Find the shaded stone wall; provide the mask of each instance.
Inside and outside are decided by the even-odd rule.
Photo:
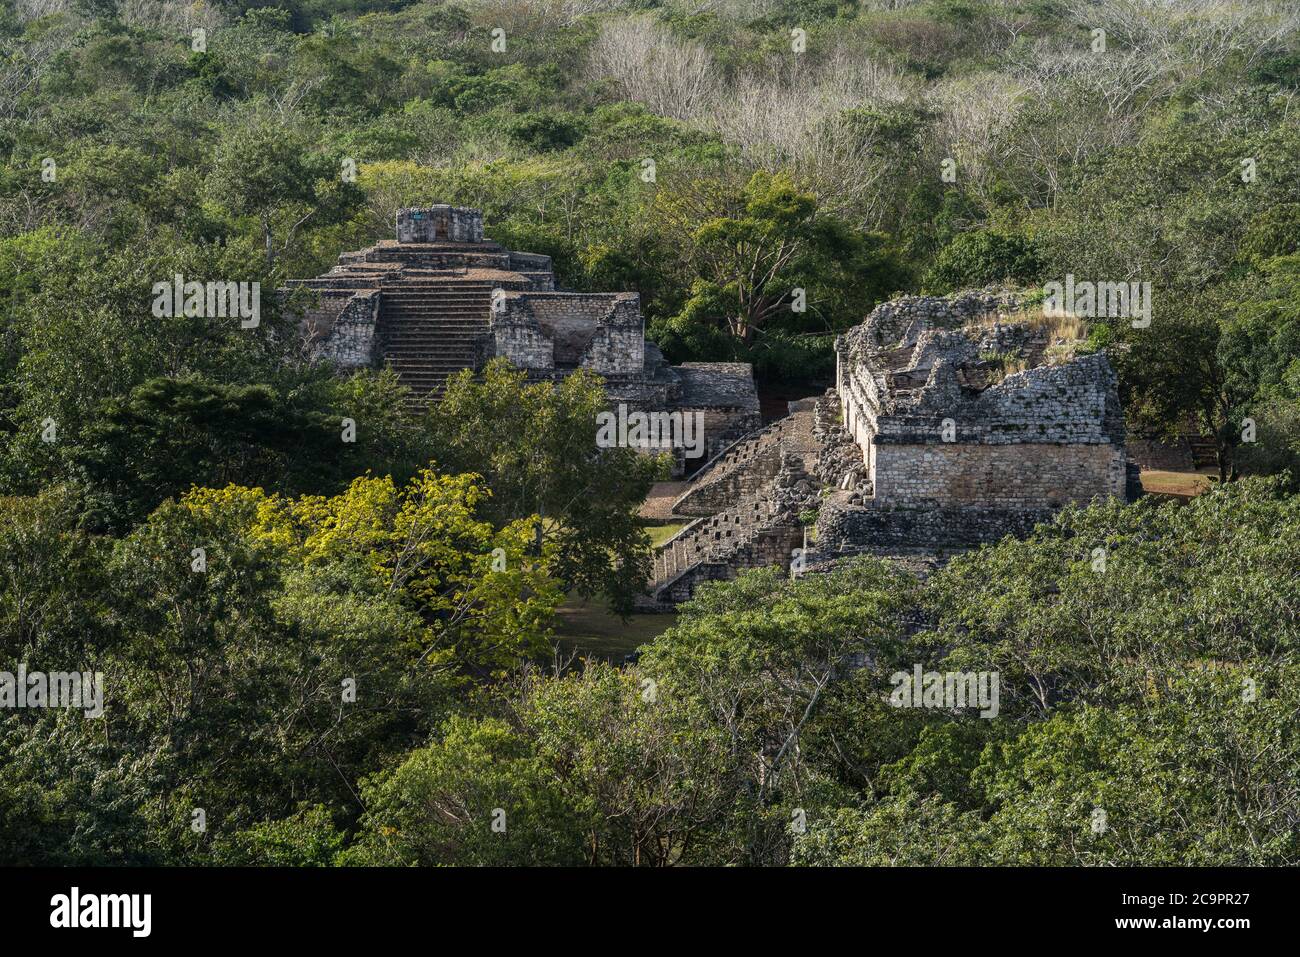
[[[380,299],[380,292],[375,290],[333,292],[329,289],[317,292],[317,303],[301,308],[302,327],[316,357],[332,362],[346,371],[371,366],[377,362],[379,344],[377,334]]]
[[[1173,440],[1165,443],[1157,440],[1130,438],[1127,443],[1129,458],[1144,469],[1176,471],[1192,471],[1195,467],[1195,458],[1190,444],[1186,437],[1180,436]]]
[[[398,209],[395,218],[398,243],[418,243],[451,242],[480,243],[483,239],[483,221],[481,211],[474,209],[440,204],[426,207],[410,207]]]
[[[509,256],[509,269],[521,272],[553,272],[552,257],[548,255],[510,251]]]
[[[1051,521],[1052,509],[1028,510],[975,505],[960,507],[880,507],[870,502],[860,506],[825,505],[820,511],[817,523],[817,550],[823,556],[839,552],[854,552],[875,548],[908,548],[923,549],[968,548],[1000,540],[1009,535],[1020,537],[1028,535],[1037,523]]]

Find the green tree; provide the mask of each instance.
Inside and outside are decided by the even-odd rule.
[[[749,346],[770,327],[806,328],[795,308],[796,289],[804,290],[804,304],[814,317],[822,310],[820,331],[829,331],[846,317],[832,290],[851,286],[855,293],[847,307],[860,311],[885,292],[894,275],[888,260],[882,255],[880,238],[862,233],[830,215],[819,213],[816,196],[798,188],[789,175],[757,172],[736,195],[722,195],[723,214],[700,217],[699,199],[667,193],[661,203],[666,228],[676,232],[695,276],[690,297],[681,312],[666,324],[665,330],[685,338],[714,330],[723,332],[741,346]],[[720,184],[695,184],[694,190],[717,190]],[[718,198],[704,199],[705,204],[718,205]]]
[[[664,464],[631,448],[600,449],[596,446],[597,416],[608,404],[601,379],[583,371],[556,382],[528,382],[526,374],[496,359],[477,378],[467,371],[449,380],[444,396],[428,413],[437,458],[448,470],[480,474],[493,491],[485,510],[500,523],[533,517],[534,552],[548,554],[554,577],[585,596],[604,595],[619,612],[628,612],[649,579],[649,540],[638,518],[639,508]]]
[[[218,146],[206,190],[211,199],[235,216],[255,219],[268,265],[294,250],[300,229],[310,221],[317,225],[342,221],[359,207],[361,194],[355,183],[344,178],[341,158],[320,154],[307,134],[264,123],[257,123],[231,131]]]

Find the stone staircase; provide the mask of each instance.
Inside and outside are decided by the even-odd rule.
[[[713,514],[694,520],[652,552],[652,579],[647,584],[644,608],[661,610],[689,599],[700,582],[732,578],[742,569],[771,566],[790,567],[793,549],[807,546],[807,534],[799,516],[805,507],[815,503],[816,492],[799,454],[788,453],[780,470],[757,496],[748,497]]]
[[[1218,465],[1217,450],[1217,444],[1212,437],[1195,434],[1187,435],[1187,440],[1192,460],[1192,466],[1193,470],[1208,469],[1217,469]]]
[[[741,438],[723,450],[693,475],[673,505],[673,512],[680,515],[708,515],[717,512],[721,503],[735,501],[754,494],[774,477],[787,453],[797,454],[808,462],[810,454],[816,452],[817,445],[813,435],[813,412],[809,410],[787,416]]]
[[[819,445],[813,436],[814,413],[810,410],[793,413],[739,439],[714,456],[686,482],[686,487],[671,506],[676,515],[711,515],[724,506],[755,494],[776,476],[786,455],[792,452],[810,464]]]
[[[422,281],[409,281],[383,290],[380,308],[383,359],[398,374],[400,381],[415,393],[413,404],[418,405],[442,393],[448,377],[463,369],[476,367],[481,342],[488,332],[493,284],[486,280],[431,279]]]
[[[773,503],[763,500],[754,500],[741,503],[715,515],[696,519],[654,550],[652,558],[653,578],[647,585],[648,608],[670,607],[688,598],[699,581],[731,577],[739,567],[757,564],[770,564],[769,558],[781,558],[777,555],[763,555],[761,561],[754,559],[755,546],[768,536],[779,516]],[[783,545],[766,551],[785,551]],[[742,551],[746,560],[739,561]]]

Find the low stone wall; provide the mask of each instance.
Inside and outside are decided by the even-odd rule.
[[[1127,444],[1128,457],[1141,468],[1147,470],[1194,471],[1194,458],[1191,446],[1185,437],[1181,436],[1169,444],[1149,439],[1129,438]]]
[[[542,272],[549,273],[553,272],[552,259],[549,255],[510,251],[509,256],[509,269],[520,272]]]
[[[998,541],[1009,535],[1023,537],[1031,532],[1035,524],[1051,520],[1052,510],[1021,510],[978,506],[941,508],[927,507],[890,507],[870,503],[857,507],[828,504],[821,509],[817,524],[817,544],[819,553],[826,554],[884,548],[936,549],[972,547]]]
[[[1126,459],[1122,449],[1108,444],[1041,444],[985,445],[956,443],[927,445],[878,444],[874,447],[871,479],[876,500],[881,504],[952,506],[983,504],[991,508],[1034,509],[1088,502],[1095,498],[1126,497]]]

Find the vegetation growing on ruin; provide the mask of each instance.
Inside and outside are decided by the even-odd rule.
[[[1300,16],[1283,0],[863,0],[858,4],[796,0],[213,0],[8,0],[0,6],[0,667],[103,672],[105,716],[51,709],[0,710],[0,863],[443,864],[1300,864],[1297,691],[1300,422]],[[533,389],[504,370],[454,386],[448,406],[414,417],[394,376],[376,370],[344,378],[307,360],[269,291],[389,234],[395,207],[432,201],[477,207],[503,245],[550,255],[567,288],[638,291],[651,335],[672,360],[750,360],[762,380],[820,384],[833,367],[832,340],[892,293],[1079,280],[1152,283],[1151,326],[1104,318],[1049,330],[1052,340],[1110,352],[1132,430],[1214,436],[1226,482],[1187,504],[1092,505],[1033,535],[965,555],[924,582],[874,560],[793,581],[765,571],[707,587],[632,664],[554,660],[553,612],[565,593],[597,595],[624,611],[645,574],[649,541],[635,513],[656,473],[635,455],[576,460],[581,423],[601,401],[600,383],[575,375],[558,390]],[[888,705],[890,673],[913,668],[1001,672],[1005,697],[998,718]],[[261,283],[261,326],[149,312],[153,284],[174,277]],[[510,808],[506,835],[489,828],[495,807]],[[190,829],[192,808],[206,808],[207,831]]]

